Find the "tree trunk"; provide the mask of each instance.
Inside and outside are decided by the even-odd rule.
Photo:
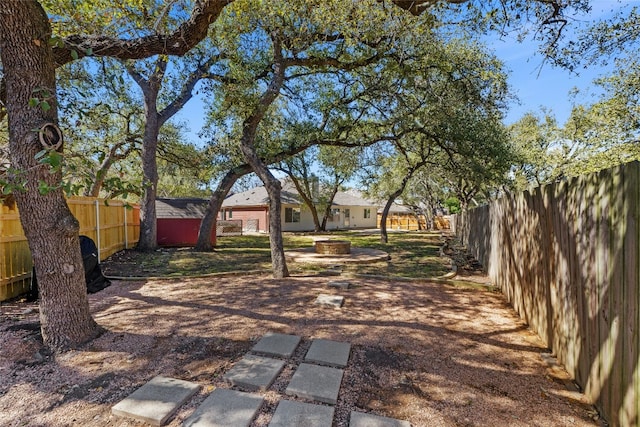
[[[235,183],[243,174],[237,173],[235,169],[228,172],[223,178],[214,192],[208,206],[200,226],[197,242],[195,248],[196,251],[211,251],[215,247],[212,243],[211,235],[212,231],[216,229],[217,217],[225,198]]]
[[[269,196],[269,231],[273,273],[274,278],[279,278],[288,277],[289,274],[284,253],[284,247],[282,234],[281,213],[281,184],[271,173],[263,162],[259,158],[253,146],[249,141],[254,141],[249,135],[245,136],[248,132],[245,130],[242,138],[241,149],[245,159],[252,167],[254,171],[263,182]]]
[[[388,237],[386,225],[386,220],[391,206],[394,200],[401,195],[404,191],[409,181],[413,176],[416,171],[425,165],[428,162],[424,159],[416,164],[408,168],[406,175],[403,178],[399,187],[395,192],[391,194],[383,210],[381,218],[381,243],[388,243]]]
[[[323,231],[322,226],[320,222],[316,206],[311,202],[310,206],[312,206],[310,209],[312,216],[314,224],[314,232],[318,232]]]
[[[207,70],[209,64],[206,64],[187,76],[180,93],[165,107],[159,113],[157,103],[158,95],[162,87],[168,63],[167,56],[160,55],[155,62],[154,70],[147,80],[129,64],[126,65],[127,71],[141,89],[144,95],[145,111],[145,127],[142,152],[141,156],[143,165],[143,195],[140,207],[140,238],[136,249],[142,251],[152,251],[157,249],[157,220],[155,204],[157,193],[158,176],[157,167],[157,152],[159,131],[161,126],[181,109],[192,96],[194,87]]]
[[[388,199],[382,212],[381,217],[381,222],[380,226],[381,230],[381,243],[388,243],[388,237],[387,228],[386,224],[389,211],[391,206],[396,198],[401,194],[403,190],[398,190],[391,195]]]
[[[113,163],[114,158],[108,155],[101,164],[96,174],[93,182],[90,187],[86,189],[84,195],[90,197],[99,197],[100,191],[101,189],[107,174]]]
[[[275,32],[272,36],[274,59],[272,79],[266,90],[262,95],[253,113],[246,118],[243,124],[243,130],[240,147],[245,160],[262,181],[269,195],[269,224],[272,265],[274,278],[281,278],[289,276],[284,253],[281,218],[281,184],[271,173],[264,162],[259,157],[254,146],[257,129],[268,108],[275,100],[279,94],[284,82],[285,67],[282,60],[281,41]]]
[[[332,192],[330,197],[327,202],[327,204],[325,208],[322,220],[321,229],[321,231],[326,231],[326,227],[328,218],[331,214],[332,210],[332,205],[339,188],[340,183],[336,183],[332,189]]]
[[[143,141],[143,146],[141,155],[143,170],[143,194],[140,205],[140,237],[136,248],[141,251],[152,251],[157,249],[157,231],[155,199],[156,201],[158,179],[156,151],[157,151],[159,128],[158,117],[155,113],[155,101],[150,105],[146,105],[146,108],[150,108],[154,110],[151,114],[147,113]]]
[[[460,200],[460,211],[457,216],[456,227],[456,233],[460,239],[461,246],[467,245],[468,241],[469,232],[468,227],[468,202],[464,200]]]
[[[6,107],[8,115],[11,165],[20,171],[14,178],[14,184],[24,183],[24,190],[16,190],[14,193],[20,213],[20,217],[34,262],[40,290],[40,320],[44,343],[54,350],[59,351],[78,346],[98,335],[101,330],[90,315],[83,266],[78,237],[79,225],[69,210],[60,187],[62,177],[60,171],[54,171],[36,161],[35,155],[42,150],[36,130],[46,124],[57,125],[55,70],[50,43],[51,31],[47,15],[36,1],[0,0],[0,51],[7,91]],[[46,103],[33,107],[28,104],[31,98],[39,98],[41,102],[46,101],[50,108],[46,110]],[[50,190],[44,195],[38,190],[42,182]]]
[[[287,173],[297,190],[299,195],[307,206],[311,212],[314,225],[314,231],[317,232],[321,231],[321,225],[319,219],[318,213],[312,197],[309,197],[309,192],[305,190],[302,186],[300,182],[295,176],[292,171],[287,172]],[[304,180],[308,182],[308,178],[304,176]]]
[[[159,130],[162,123],[157,107],[157,100],[166,68],[166,58],[160,56],[156,62],[156,68],[147,81],[134,69],[128,65],[127,71],[139,86],[143,93],[145,109],[145,124],[141,156],[143,173],[143,194],[140,204],[140,235],[137,250],[149,252],[157,249],[157,230],[155,201],[157,194],[158,173],[157,168],[157,151]]]
[[[118,152],[127,142],[127,141],[114,144],[110,149],[107,155],[100,165],[96,174],[93,182],[89,188],[85,191],[84,195],[91,197],[99,197],[100,191],[101,190],[105,179],[114,162],[114,161],[126,158],[133,149],[133,143],[129,142],[129,147],[119,154]]]

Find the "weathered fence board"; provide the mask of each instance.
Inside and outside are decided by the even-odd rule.
[[[640,242],[640,163],[634,162],[622,166],[556,183],[502,198],[489,205],[471,211],[466,218],[455,218],[456,230],[467,244],[470,251],[483,263],[493,282],[499,286],[516,311],[547,344],[612,425],[631,426],[640,425]]]
[[[139,235],[139,207],[131,207],[120,201],[80,197],[74,197],[67,200],[71,212],[80,222],[80,234],[85,235],[93,239],[98,247],[100,260],[104,259],[118,251],[135,245]],[[15,206],[2,205],[0,212],[0,301],[11,298],[27,291],[30,283],[32,266],[31,254],[20,221],[18,212]]]
[[[427,223],[425,215],[418,215],[411,213],[392,213],[387,216],[387,229],[397,229],[414,231],[427,229]],[[440,217],[434,219],[434,226],[438,229],[449,228],[449,223],[444,218]],[[381,228],[381,221],[382,213],[377,213],[377,227]]]

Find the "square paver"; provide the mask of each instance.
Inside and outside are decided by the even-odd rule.
[[[335,295],[320,294],[314,302],[315,304],[331,306],[337,308],[341,308],[344,302],[344,297]]]
[[[295,372],[285,392],[287,394],[336,405],[343,373],[343,369],[339,369],[302,363]]]
[[[290,427],[294,426],[315,427],[331,427],[334,413],[334,408],[332,407],[293,401],[281,400],[278,405],[270,423],[268,427]]]
[[[156,376],[144,385],[111,408],[114,415],[133,418],[157,426],[163,425],[175,412],[182,404],[198,391],[199,385],[191,382],[170,378],[160,376]]]
[[[347,281],[331,281],[326,285],[329,287],[343,289],[349,289],[351,286],[351,282]]]
[[[238,391],[218,388],[214,390],[189,418],[183,424],[184,427],[248,427],[260,408],[264,400],[262,396]]]
[[[299,336],[276,333],[266,333],[251,350],[253,352],[261,353],[283,357],[291,357],[298,345],[301,339]]]
[[[253,390],[266,390],[273,382],[285,365],[285,361],[269,358],[249,354],[245,356],[223,375],[223,378],[235,386],[242,387]]]
[[[349,427],[410,427],[410,423],[407,421],[400,420],[379,416],[352,411],[350,415],[350,420]]]
[[[350,351],[350,344],[348,343],[334,341],[322,339],[315,339],[312,343],[305,357],[305,361],[340,367],[345,367],[348,362]]]

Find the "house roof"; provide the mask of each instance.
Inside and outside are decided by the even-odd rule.
[[[412,208],[406,205],[398,204],[394,202],[391,206],[389,212],[390,213],[412,213],[414,212]],[[384,206],[380,208],[379,208],[377,212],[378,213],[382,213],[384,208]]]
[[[157,218],[161,219],[180,218],[203,218],[210,200],[198,198],[157,198],[155,204]]]
[[[362,193],[356,190],[351,189],[344,192],[337,192],[332,205],[343,206],[378,206],[378,203],[368,200],[363,197]]]
[[[243,192],[234,194],[226,198],[223,203],[222,207],[238,207],[261,206],[266,206],[269,202],[269,197],[265,187],[261,186]],[[303,203],[297,191],[292,187],[283,185],[281,193],[281,203],[286,204],[293,204],[297,205]]]
[[[223,207],[237,207],[264,206],[268,205],[269,199],[265,186],[261,186],[227,197],[223,203]],[[349,190],[345,192],[338,192],[335,197],[333,203],[334,206],[378,206],[375,202],[370,201],[363,198],[360,192],[356,190]],[[293,184],[289,180],[282,183],[281,204],[288,204],[299,205],[303,202]]]

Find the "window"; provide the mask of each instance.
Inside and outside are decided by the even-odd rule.
[[[300,222],[300,212],[301,212],[300,208],[291,208],[287,207],[286,209],[285,207],[285,223],[295,223]]]
[[[340,211],[340,209],[338,208],[333,208],[332,210],[331,208],[331,213],[328,218],[328,221],[332,222],[337,221],[339,221]]]
[[[365,208],[364,211],[364,217],[365,219],[370,218],[371,218],[371,209],[369,208]]]
[[[233,216],[233,212],[232,209],[229,209],[228,212],[228,217],[230,220]]]

